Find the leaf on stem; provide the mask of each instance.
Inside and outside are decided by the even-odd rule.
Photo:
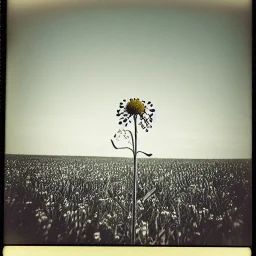
[[[137,155],[139,153],[143,153],[145,155],[149,157],[153,155],[152,154],[146,153],[142,151],[137,151]]]

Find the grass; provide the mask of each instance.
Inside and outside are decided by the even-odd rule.
[[[5,243],[10,244],[22,243],[45,244],[129,244],[131,232],[132,190],[132,173],[133,163],[132,159],[123,158],[63,157],[39,156],[20,156],[10,155],[6,157],[5,180]],[[251,160],[200,160],[138,159],[138,206],[136,232],[136,244],[173,245],[251,245]]]

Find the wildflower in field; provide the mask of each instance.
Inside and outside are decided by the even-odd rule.
[[[197,223],[195,221],[193,224],[194,229],[195,228],[197,228]]]
[[[236,221],[235,221],[233,225],[234,227],[235,228],[241,227],[240,226],[240,222]]]
[[[140,121],[139,125],[148,132],[148,129],[153,127],[152,126],[151,124],[153,120],[153,114],[156,110],[152,108],[154,106],[153,105],[150,100],[146,103],[143,99],[142,101],[137,98],[133,98],[135,99],[130,99],[130,100],[127,104],[125,99],[121,102],[120,103],[119,108],[116,115],[119,117],[119,124],[123,124],[126,126],[130,123],[131,123],[130,117],[134,116],[138,116],[140,117]]]
[[[48,220],[48,217],[46,215],[42,215],[44,216],[41,216],[41,221],[43,222]]]
[[[101,238],[100,236],[100,232],[95,232],[93,235],[94,241],[96,242],[100,242]]]
[[[141,229],[141,234],[144,238],[148,233],[149,232],[147,226],[143,226]]]
[[[209,219],[209,220],[213,220],[214,215],[212,214],[210,214]]]
[[[48,231],[51,227],[52,225],[53,224],[49,223],[46,228]]]
[[[119,239],[120,241],[120,236],[118,235],[116,235],[114,239],[118,241]]]
[[[63,238],[61,234],[59,234],[57,238],[57,242],[59,242],[63,240]]]
[[[30,182],[32,181],[28,180],[26,181],[26,185],[28,185],[32,183]]]
[[[216,219],[217,221],[221,222],[223,219],[224,218],[220,215],[221,216],[217,216]]]

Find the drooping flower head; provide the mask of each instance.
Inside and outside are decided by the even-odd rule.
[[[153,120],[153,114],[156,110],[152,108],[154,106],[153,105],[150,100],[146,103],[143,99],[142,101],[138,98],[132,98],[127,102],[125,99],[121,102],[120,103],[119,108],[116,115],[119,117],[119,125],[123,124],[126,126],[131,122],[130,118],[133,116],[137,117],[138,115],[140,118],[140,122],[137,124],[139,125],[148,132],[148,129],[153,127],[152,126],[151,124]]]

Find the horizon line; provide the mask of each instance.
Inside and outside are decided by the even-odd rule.
[[[102,158],[118,158],[133,159],[133,157],[127,157],[109,156],[89,156],[83,155],[85,156],[79,155],[54,155],[30,154],[22,154],[6,153],[3,155],[8,156],[38,156],[57,157],[83,157]],[[171,157],[142,157],[142,159],[164,159],[183,160],[252,160],[252,158],[188,158],[180,157],[182,158],[176,157],[177,158]],[[139,156],[138,158],[140,158]]]

